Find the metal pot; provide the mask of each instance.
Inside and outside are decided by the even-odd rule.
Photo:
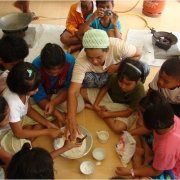
[[[14,13],[12,14],[11,14],[4,16],[0,18],[0,29],[1,29],[7,32],[15,32],[20,31],[24,29],[29,25],[32,20],[32,16],[30,14],[26,13]]]
[[[152,40],[153,44],[154,44],[158,47],[167,51],[171,46],[172,45],[176,44],[178,41],[177,37],[171,33],[166,32],[162,31],[158,32],[155,31],[153,27],[151,30],[150,28],[152,35],[153,33]]]

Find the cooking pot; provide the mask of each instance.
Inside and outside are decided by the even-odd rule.
[[[152,40],[153,44],[154,44],[158,47],[167,51],[171,46],[172,45],[176,44],[178,41],[177,37],[174,34],[167,32],[162,31],[158,32],[155,31],[153,27],[151,30],[150,28],[152,35],[153,33]]]
[[[0,29],[1,29],[8,32],[15,32],[20,31],[26,28],[32,20],[32,18],[31,14],[25,13],[12,13],[14,14],[9,14],[0,18]]]

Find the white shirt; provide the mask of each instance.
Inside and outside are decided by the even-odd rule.
[[[10,122],[14,123],[20,121],[21,121],[22,118],[27,114],[28,106],[28,102],[29,96],[26,96],[26,100],[25,104],[24,104],[16,93],[12,93],[9,89],[10,88],[6,88],[3,92],[3,96],[6,100],[9,106],[10,110]]]
[[[11,128],[9,124],[9,123],[4,127],[0,128],[0,134],[1,134],[6,131],[9,131]]]
[[[128,43],[117,38],[109,38],[109,42],[110,42],[109,46],[109,50],[107,53],[105,60],[104,66],[95,66],[88,61],[86,57],[86,53],[85,53],[84,49],[80,52],[76,60],[75,67],[74,65],[73,73],[71,81],[73,82],[82,83],[83,80],[86,72],[89,72],[102,73],[106,71],[105,69],[109,66],[113,64],[116,64],[120,62],[122,58],[132,57],[134,56],[136,52],[136,48],[135,46]]]
[[[172,90],[171,89],[163,88],[159,88],[157,85],[159,75],[159,71],[155,76],[153,80],[149,85],[151,89],[158,91],[162,94],[164,95],[169,102],[169,103],[174,104],[180,104],[180,88],[178,88],[178,87]]]

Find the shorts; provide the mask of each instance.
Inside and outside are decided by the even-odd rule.
[[[88,72],[86,72],[85,75],[84,80],[83,78],[82,86],[86,88],[100,88],[105,84],[107,80],[110,75],[110,74],[106,72],[102,73]]]
[[[81,112],[84,108],[84,100],[81,94],[79,94],[77,98],[78,103],[77,104],[77,113]],[[57,110],[58,108],[58,111],[67,113],[67,101],[66,101],[62,102],[62,103],[57,105],[56,108]],[[61,91],[60,90],[57,94],[53,94],[51,97],[51,100],[58,96]]]
[[[156,177],[151,177],[151,179],[157,180],[161,179],[159,180],[176,180],[176,179],[172,171],[173,170],[164,170],[166,171],[162,171],[164,172],[160,175]]]
[[[114,103],[110,97],[108,93],[106,93],[105,96],[104,96],[99,104],[99,105],[103,105],[106,106],[107,110],[107,111],[111,112],[120,111],[126,110],[128,107],[128,105],[118,103]],[[126,124],[127,128],[127,130],[129,130],[138,116],[137,117],[137,112],[136,110],[133,114],[128,117],[118,117],[114,118],[114,120],[118,120]],[[93,105],[99,92],[99,89],[95,88],[87,88],[87,90],[88,98],[91,104]]]
[[[9,130],[9,131],[4,132],[0,135],[1,143],[2,148],[7,152],[12,155],[13,155],[17,152],[21,150],[21,149],[24,144],[24,143],[28,142],[30,145],[31,143],[29,140],[25,139],[20,139],[16,137],[12,131],[13,130]]]
[[[22,119],[22,126],[28,125],[32,125],[39,124],[38,122],[28,116],[24,116]],[[44,112],[37,104],[33,104],[31,105],[33,109],[34,109],[40,114],[43,116],[44,116]],[[48,116],[45,118],[49,121],[52,121],[56,119],[52,116]]]
[[[67,32],[67,29],[65,29],[60,35],[61,37],[66,30]]]

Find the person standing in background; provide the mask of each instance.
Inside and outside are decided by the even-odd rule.
[[[13,4],[14,6],[15,7],[19,9],[24,13],[26,13],[31,14],[32,18],[32,20],[38,20],[39,19],[36,15],[35,17],[35,13],[30,11],[29,4],[29,0],[25,0],[23,1],[19,0],[17,1]]]

